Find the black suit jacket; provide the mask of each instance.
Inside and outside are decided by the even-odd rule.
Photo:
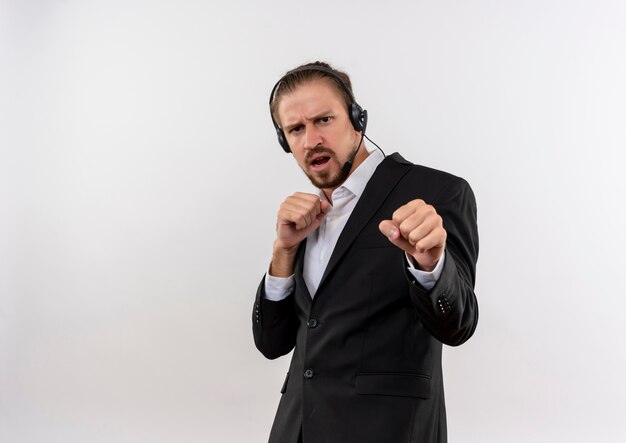
[[[282,301],[275,302],[264,299],[264,281],[258,288],[253,313],[253,333],[256,346],[268,358],[273,359],[294,351],[269,441],[273,443],[295,443],[301,428],[304,443],[447,442],[445,407],[441,363],[442,343],[454,346],[462,344],[474,333],[478,317],[478,305],[473,291],[478,248],[475,199],[467,181],[449,174],[410,163],[394,153],[380,164],[371,178],[339,238],[314,298],[309,293],[303,279],[304,242],[300,247],[296,262],[295,291]],[[378,225],[383,219],[389,219],[397,208],[418,197],[433,205],[441,216],[448,235],[443,272],[435,287],[427,291],[407,272],[404,253],[379,232]]]

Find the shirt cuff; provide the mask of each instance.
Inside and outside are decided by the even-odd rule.
[[[294,275],[285,278],[272,276],[268,273],[266,273],[264,281],[265,297],[263,298],[273,301],[280,301],[288,297],[295,287],[295,279]]]
[[[444,261],[445,261],[445,250],[440,259],[434,269],[430,272],[420,270],[413,266],[413,261],[406,252],[405,257],[408,264],[407,269],[410,273],[414,276],[418,283],[427,290],[429,290],[433,288],[442,274]]]

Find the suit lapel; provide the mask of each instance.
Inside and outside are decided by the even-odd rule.
[[[409,168],[403,167],[402,164],[410,164],[396,152],[381,162],[366,186],[359,200],[340,235],[318,287],[318,293],[345,253],[361,231],[394,188],[399,180],[408,172]]]
[[[306,248],[307,238],[300,245],[297,253],[296,260],[296,266],[294,274],[295,274],[296,288],[301,288],[296,291],[296,296],[301,298],[306,304],[308,306],[312,303],[312,298],[309,291],[303,276],[303,269],[304,259]]]

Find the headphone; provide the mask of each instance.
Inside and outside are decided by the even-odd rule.
[[[310,65],[297,68],[286,73],[274,86],[271,92],[269,100],[270,109],[274,100],[274,96],[277,89],[286,77],[298,72],[307,71],[315,71],[324,73],[336,80],[346,93],[350,99],[350,104],[348,108],[348,115],[352,125],[356,131],[362,132],[364,136],[366,128],[368,116],[367,111],[362,108],[356,101],[352,93],[344,81],[332,70],[322,66]],[[290,153],[291,149],[289,145],[284,132],[275,120],[270,110],[273,125],[276,131],[279,144],[286,153]]]

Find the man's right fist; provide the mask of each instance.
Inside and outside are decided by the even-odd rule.
[[[313,194],[297,192],[286,198],[280,206],[277,218],[277,238],[275,244],[275,249],[289,250],[293,250],[312,232],[318,228],[330,208],[330,204],[325,200],[321,200],[319,196]]]
[[[298,245],[319,226],[330,208],[330,204],[325,200],[320,200],[319,196],[313,194],[297,192],[286,198],[279,208],[277,219],[277,237],[274,243],[274,249],[269,271],[270,275],[278,277],[288,277],[294,274],[295,257]]]

